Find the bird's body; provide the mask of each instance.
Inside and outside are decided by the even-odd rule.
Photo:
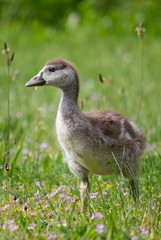
[[[39,74],[29,81],[25,86],[31,86],[48,85],[57,87],[62,90],[62,97],[59,106],[56,121],[56,130],[59,143],[65,156],[65,159],[69,167],[76,175],[82,179],[81,190],[81,197],[84,205],[85,199],[89,185],[88,176],[91,171],[94,173],[101,175],[109,175],[114,173],[114,172],[118,174],[121,171],[125,177],[129,178],[132,188],[134,196],[135,197],[137,193],[136,189],[135,178],[137,176],[139,168],[139,160],[145,148],[146,140],[142,132],[136,125],[121,114],[110,111],[95,111],[84,113],[79,109],[77,102],[79,91],[79,81],[77,72],[71,64],[62,60],[53,60],[48,62],[46,66],[41,70]]]
[[[117,172],[119,172],[118,165],[120,166],[122,162],[132,164],[133,159],[135,155],[135,164],[136,166],[131,169],[137,173],[139,165],[139,162],[137,161],[143,152],[144,146],[142,148],[143,141],[141,132],[134,123],[128,121],[125,117],[120,114],[108,111],[100,111],[88,113],[83,114],[79,111],[71,113],[69,118],[63,114],[61,114],[61,110],[62,106],[60,105],[57,116],[56,125],[58,140],[60,144],[65,155],[65,158],[67,162],[75,161],[79,163],[88,170],[101,175],[107,175],[112,174],[114,170],[112,164],[113,163]]]

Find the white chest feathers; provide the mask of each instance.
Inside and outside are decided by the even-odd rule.
[[[71,113],[72,115],[72,117],[67,117],[62,114],[61,108],[59,108],[56,120],[56,129],[58,141],[67,159],[68,155],[73,155],[76,150],[77,147],[81,148],[81,142],[79,142],[79,146],[77,145],[78,135],[82,132],[80,131],[84,131],[84,126],[87,124],[84,124],[84,120],[80,115],[75,113]]]

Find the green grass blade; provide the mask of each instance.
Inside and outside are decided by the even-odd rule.
[[[24,140],[23,140],[20,146],[20,147],[16,153],[16,154],[11,164],[11,169],[9,173],[9,176],[12,177],[15,170],[16,164],[19,156],[22,150],[23,146],[23,144]]]

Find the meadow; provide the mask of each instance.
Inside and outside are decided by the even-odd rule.
[[[71,29],[67,29],[63,31],[55,30],[50,27],[45,27],[35,22],[28,28],[21,25],[7,24],[1,28],[0,40],[1,52],[5,40],[11,52],[15,51],[15,56],[10,68],[10,159],[8,163],[10,169],[3,166],[6,161],[7,108],[7,75],[6,56],[0,54],[0,240],[23,239],[27,240],[34,239],[89,239],[148,240],[152,239],[159,240],[161,236],[160,214],[161,210],[161,167],[161,111],[160,97],[161,85],[160,78],[161,74],[160,59],[160,37],[151,35],[147,31],[142,42],[143,52],[143,66],[142,99],[139,120],[137,116],[140,90],[141,61],[139,40],[135,31],[136,26],[133,26],[133,31],[118,36],[113,32],[106,33],[99,31],[99,25],[92,28],[88,24]],[[63,161],[63,157],[57,141],[55,129],[55,120],[61,93],[58,89],[47,87],[39,87],[38,90],[24,87],[25,83],[36,74],[44,65],[46,61],[54,58],[62,58],[72,62],[78,71],[80,78],[80,88],[79,105],[85,112],[94,109],[111,109],[121,113],[137,123],[147,137],[148,148],[141,160],[141,166],[139,178],[140,199],[135,202],[131,197],[127,180],[120,176],[101,177],[91,173],[90,178],[91,186],[87,211],[82,213],[79,192],[80,180],[73,175]],[[103,75],[104,83],[100,83],[98,76],[99,72]]]

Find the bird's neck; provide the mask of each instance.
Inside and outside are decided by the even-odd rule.
[[[63,118],[69,118],[76,114],[78,114],[77,115],[81,113],[77,103],[79,91],[79,89],[73,84],[74,85],[67,87],[69,88],[62,89],[62,94],[61,101],[59,106],[59,110]]]

